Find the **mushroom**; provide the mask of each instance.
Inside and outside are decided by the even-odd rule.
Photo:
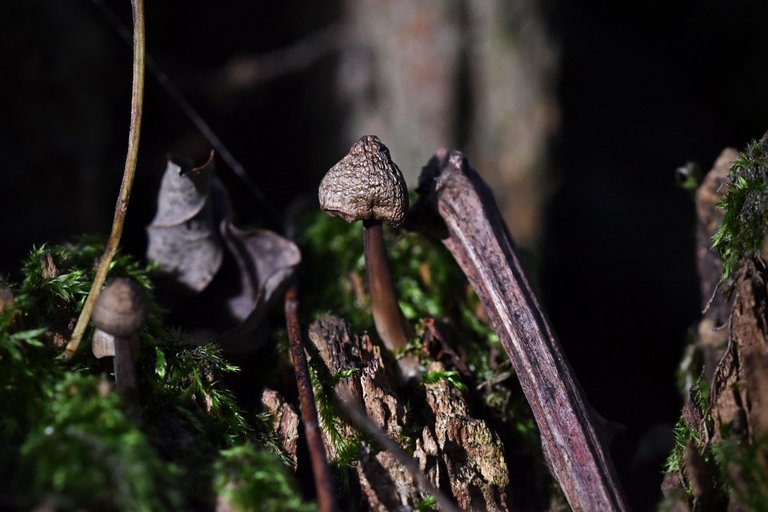
[[[92,349],[96,357],[114,356],[114,370],[116,387],[118,394],[132,413],[136,413],[139,406],[139,394],[134,363],[138,341],[138,332],[146,320],[147,310],[141,289],[135,282],[127,278],[118,278],[111,281],[100,293],[95,303],[92,315],[92,321],[96,329],[94,333]]]
[[[348,154],[328,171],[319,186],[319,200],[321,209],[350,223],[362,220],[364,229],[364,250],[369,292],[376,331],[387,348],[394,352],[402,351],[412,337],[412,330],[402,314],[395,295],[384,243],[382,221],[398,228],[402,223],[408,208],[408,196],[406,184],[399,168],[392,160],[388,149],[376,136],[368,135],[359,139],[351,148]]]

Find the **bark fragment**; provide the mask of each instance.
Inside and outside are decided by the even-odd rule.
[[[444,379],[424,387],[410,387],[407,395],[402,395],[395,385],[397,377],[385,366],[394,362],[382,356],[380,347],[373,345],[368,336],[356,336],[345,321],[332,317],[327,317],[311,324],[308,336],[315,367],[327,377],[338,376],[343,370],[356,369],[351,375],[336,382],[333,392],[339,400],[353,400],[363,407],[369,419],[406,450],[410,447],[422,470],[434,486],[454,499],[460,508],[475,510],[507,510],[509,475],[500,438],[483,420],[474,418],[464,395]],[[362,499],[367,509],[379,511],[413,508],[426,498],[413,475],[391,454],[363,440],[359,447],[360,460],[355,468]],[[326,433],[326,446],[332,460],[338,454],[338,448]],[[343,421],[340,428],[343,435],[351,437],[356,431]],[[429,370],[444,370],[445,366],[435,361]],[[422,424],[421,430],[414,433],[414,424]]]
[[[262,405],[265,409],[274,419],[273,430],[277,435],[281,442],[281,446],[291,463],[294,472],[297,464],[297,450],[299,433],[299,417],[297,413],[285,400],[278,392],[270,389],[265,389],[262,394],[261,399]]]
[[[726,180],[731,167],[739,154],[733,148],[726,148],[722,152],[712,168],[696,191],[695,200],[697,221],[696,236],[696,261],[699,278],[703,316],[697,328],[697,348],[701,351],[704,362],[704,377],[708,383],[713,377],[717,363],[722,356],[728,336],[726,326],[730,312],[731,304],[725,293],[716,293],[723,271],[719,256],[712,250],[712,239],[722,222],[725,212],[717,206],[727,189]]]
[[[471,417],[468,405],[462,393],[446,380],[442,379],[435,383],[426,385],[426,400],[434,420],[434,425],[425,427],[422,434],[424,454],[438,459],[445,469],[451,492],[460,508],[467,510],[503,510],[500,505],[507,502],[506,489],[509,483],[509,476],[502,444],[498,435],[489,428],[485,421]],[[440,362],[434,362],[428,367],[428,372],[446,370]]]
[[[743,260],[730,285],[721,284],[722,268],[719,258],[710,248],[712,237],[723,221],[724,211],[716,207],[726,190],[728,173],[737,156],[735,150],[725,149],[696,193],[697,225],[697,262],[705,311],[698,327],[698,337],[695,348],[703,354],[702,389],[710,388],[709,400],[702,411],[692,395],[683,409],[683,426],[692,431],[683,451],[680,471],[666,475],[664,489],[665,496],[679,500],[680,489],[691,489],[690,506],[693,510],[761,510],[768,502],[768,447],[766,443],[768,432],[768,322],[766,318],[768,307],[768,269],[761,256]]]

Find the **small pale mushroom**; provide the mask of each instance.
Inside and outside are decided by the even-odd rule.
[[[114,369],[116,390],[132,414],[137,414],[139,406],[139,393],[134,363],[138,341],[138,333],[147,318],[147,310],[142,291],[135,282],[127,278],[116,278],[109,283],[99,295],[93,309],[92,320],[95,327],[92,349],[96,358],[114,356]]]
[[[350,223],[362,220],[364,228],[364,243],[366,270],[373,317],[377,333],[387,348],[396,353],[404,349],[413,336],[412,330],[399,308],[393,285],[384,243],[382,221],[398,228],[404,220],[408,207],[408,192],[402,173],[392,160],[388,149],[376,136],[368,135],[359,139],[351,148],[348,154],[328,171],[319,186],[319,201],[321,209]],[[406,378],[412,376],[416,368],[406,370],[401,359],[401,368]]]

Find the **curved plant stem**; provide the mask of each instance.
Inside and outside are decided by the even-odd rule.
[[[128,147],[123,176],[115,210],[112,229],[103,254],[100,260],[90,292],[86,299],[71,338],[64,352],[64,357],[71,357],[77,349],[90,319],[93,306],[106,278],[109,267],[117,251],[121,237],[136,168],[139,143],[144,91],[145,53],[145,36],[143,0],[131,0],[134,27],[132,100]]]

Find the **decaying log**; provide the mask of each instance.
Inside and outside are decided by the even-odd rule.
[[[750,441],[768,433],[768,324],[766,318],[768,268],[758,259],[743,263],[735,289],[735,300],[731,314],[730,337],[727,350],[716,371],[711,390],[710,410],[714,425],[711,440],[716,443],[725,437],[735,437]]]
[[[429,384],[406,397],[399,396],[395,384],[398,378],[386,368],[380,348],[373,344],[367,336],[355,336],[345,321],[332,317],[326,317],[312,324],[309,329],[310,352],[317,367],[329,377],[354,368],[355,372],[338,382],[333,390],[342,415],[348,415],[353,424],[371,434],[382,449],[363,443],[360,449],[360,460],[357,471],[363,501],[368,510],[383,511],[414,507],[429,494],[439,492],[437,499],[441,510],[456,509],[442,495],[449,495],[459,508],[467,510],[508,510],[507,490],[509,475],[500,438],[483,420],[472,418],[464,395],[444,380]],[[405,439],[410,431],[406,404],[422,401],[427,405],[417,412],[422,427],[415,434],[415,445],[411,461],[403,460]],[[336,451],[324,428],[326,448],[332,460]],[[387,439],[397,441],[402,445],[387,448]],[[430,370],[444,369],[441,363],[435,362]],[[373,434],[367,423],[387,438]],[[348,424],[337,428],[352,429]]]
[[[498,434],[492,431],[484,420],[471,418],[468,405],[461,392],[444,379],[435,383],[426,386],[426,400],[434,421],[434,427],[430,429],[425,428],[417,445],[416,453],[422,466],[432,468],[435,481],[440,479],[439,469],[444,466],[452,495],[456,497],[458,505],[466,510],[478,510],[477,506],[484,505],[486,510],[495,510],[497,505],[507,502],[506,490],[509,480],[508,468],[504,461],[504,450]],[[427,372],[446,370],[440,362],[432,362]],[[482,495],[482,499],[473,496],[473,492]],[[461,455],[457,456],[457,447],[461,447]]]
[[[590,410],[549,322],[524,273],[511,238],[499,212],[491,192],[461,152],[441,149],[424,169],[419,181],[419,201],[410,214],[412,226],[422,226],[437,234],[458,263],[479,296],[502,343],[512,362],[539,429],[545,454],[552,472],[572,508],[586,511],[607,510],[618,511],[627,509],[622,490],[607,452],[595,428]]]
[[[273,430],[277,435],[280,440],[281,446],[288,459],[291,463],[292,469],[296,471],[297,459],[299,417],[296,412],[285,400],[278,392],[270,389],[266,389],[262,392],[261,403],[265,411],[269,413],[274,419]]]
[[[703,315],[698,325],[696,349],[701,351],[704,364],[704,380],[711,382],[718,362],[723,354],[728,336],[727,324],[731,306],[731,302],[725,293],[716,293],[722,276],[723,271],[719,256],[712,250],[712,240],[724,217],[725,211],[717,206],[727,188],[726,180],[731,167],[738,155],[737,151],[731,148],[725,148],[710,171],[696,191],[695,200],[697,221],[696,234],[696,262],[699,279]]]

